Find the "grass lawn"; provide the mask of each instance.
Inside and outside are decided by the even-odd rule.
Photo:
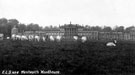
[[[106,42],[102,41],[89,41],[84,43],[78,42],[67,43],[65,42],[37,42],[21,41],[3,40],[4,41],[0,41],[0,70],[25,70],[48,70],[61,71],[59,72],[63,75],[89,75],[87,74],[96,75],[135,75],[135,42],[126,42],[118,41],[117,46],[115,47],[106,47]]]

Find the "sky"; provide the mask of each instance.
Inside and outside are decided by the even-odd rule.
[[[56,26],[67,24],[71,23],[70,22],[70,21],[74,24],[86,25],[95,26],[109,26],[113,27],[117,25],[118,26],[123,26],[127,27],[130,26],[135,25],[135,0],[0,0],[0,18],[15,19],[19,20],[20,23],[26,23],[24,24],[34,23],[44,27],[45,26],[51,25]]]

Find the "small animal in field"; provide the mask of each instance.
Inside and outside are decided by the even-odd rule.
[[[117,41],[115,39],[113,42],[109,42],[105,45],[108,46],[116,46]]]
[[[52,36],[49,37],[50,41],[55,41],[54,37]]]
[[[39,42],[40,40],[40,36],[36,35],[35,38],[35,40]]]
[[[83,42],[87,41],[87,37],[84,36],[81,38],[82,42]]]
[[[73,36],[73,38],[75,41],[79,39],[78,38],[77,36]]]
[[[57,36],[56,38],[59,42],[60,41],[62,37],[61,36]]]
[[[5,38],[8,39],[10,39],[10,37]]]

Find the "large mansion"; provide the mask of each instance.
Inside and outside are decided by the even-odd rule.
[[[133,31],[129,33],[117,32],[107,32],[91,31],[90,29],[77,24],[73,24],[69,23],[71,24],[65,24],[61,26],[58,27],[60,28],[50,28],[46,29],[43,31],[25,31],[22,33],[18,33],[18,29],[16,27],[12,28],[11,34],[24,35],[29,36],[27,35],[32,35],[47,36],[51,36],[55,37],[59,35],[60,36],[61,36],[65,39],[69,39],[69,40],[73,39],[73,36],[83,37],[83,36],[87,37],[88,40],[115,40],[113,39],[120,40],[130,40],[134,41],[135,39],[135,33],[133,29]]]

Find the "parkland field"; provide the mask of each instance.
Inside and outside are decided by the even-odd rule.
[[[128,42],[124,41],[118,42],[116,47],[107,47],[105,41],[88,41],[84,43],[77,41],[79,42],[66,43],[68,42],[38,42],[22,41],[2,40],[4,41],[0,41],[0,71],[5,70],[20,70],[18,71],[25,70],[45,70],[60,71],[60,75],[106,75],[135,75],[135,42]]]

